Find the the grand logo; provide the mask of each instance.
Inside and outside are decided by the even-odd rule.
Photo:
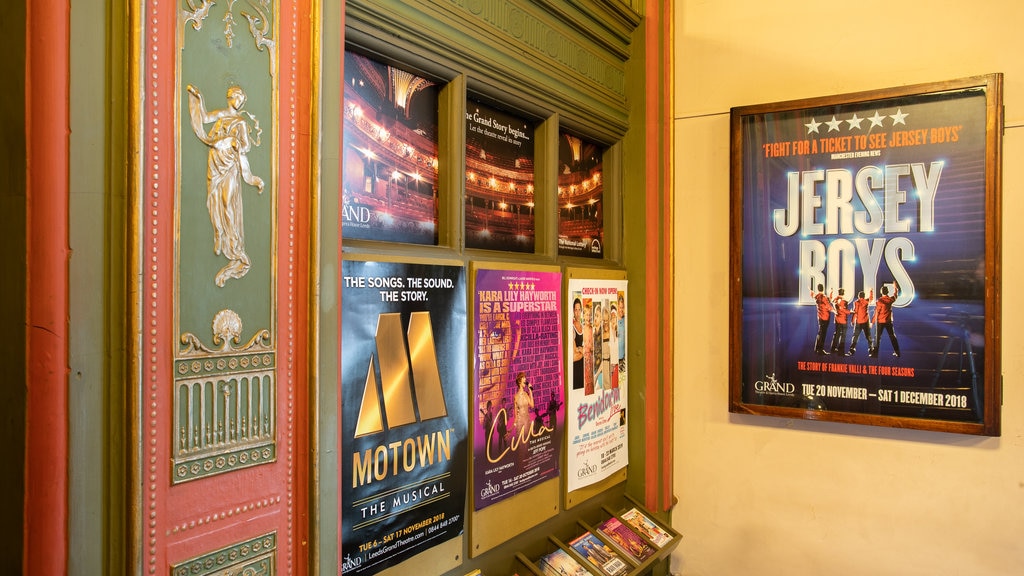
[[[589,461],[585,460],[580,465],[577,474],[578,478],[584,478],[595,475],[599,472],[598,467],[590,464]]]
[[[372,355],[369,361],[354,436],[358,438],[379,433],[402,426],[447,417],[447,411],[440,376],[429,312],[413,312],[410,318],[407,337],[402,332],[400,313],[379,314],[376,338],[377,359],[380,377],[379,382]],[[419,468],[450,460],[453,428],[445,428],[402,438],[389,437],[386,442],[352,454],[353,469],[352,486],[356,487],[384,480],[388,476],[411,472]]]
[[[767,376],[763,380],[759,380],[754,383],[754,391],[760,394],[777,395],[793,395],[795,392],[795,386],[793,383],[779,382],[776,378],[774,374]]]
[[[379,314],[376,338],[376,344],[380,375],[378,384],[373,357],[370,358],[355,433],[355,438],[384,431],[386,423],[389,429],[408,424],[448,416],[439,371],[429,312],[412,312],[409,324],[407,342],[402,332],[400,313]]]
[[[481,498],[486,498],[496,496],[500,493],[500,485],[492,484],[488,479],[484,488],[482,488],[480,492]]]
[[[358,569],[362,562],[362,559],[359,557],[353,558],[347,554],[342,563],[342,572]]]
[[[360,204],[353,204],[345,203],[342,208],[342,215],[344,222],[349,223],[369,224],[373,216],[372,211],[367,207]]]

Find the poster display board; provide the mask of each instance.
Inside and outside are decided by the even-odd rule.
[[[567,320],[567,355],[569,359],[567,421],[567,487],[570,492],[602,480],[628,465],[627,423],[628,373],[627,359],[628,341],[626,332],[627,280],[569,278],[567,292],[567,305],[570,316]]]
[[[473,286],[473,325],[475,329],[474,405],[477,410],[473,448],[474,490],[474,509],[479,510],[558,476],[564,425],[564,409],[561,329],[561,273],[556,271],[488,269],[476,268]]]
[[[466,285],[464,267],[456,266],[345,260],[342,264],[342,295],[341,482],[342,574],[373,574],[463,533],[468,449],[467,430]]]
[[[1000,190],[1002,111],[1000,74],[953,81],[732,109],[732,190],[730,410],[736,412],[989,435],[999,435],[1000,385]]]

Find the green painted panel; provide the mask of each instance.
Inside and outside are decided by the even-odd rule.
[[[178,254],[178,334],[193,333],[212,350],[221,346],[212,340],[211,322],[219,310],[233,309],[242,320],[241,345],[259,330],[269,330],[275,342],[273,304],[276,261],[274,252],[276,180],[275,65],[276,54],[274,50],[276,5],[270,0],[225,0],[214,3],[183,0],[178,24],[182,41],[179,84]]]

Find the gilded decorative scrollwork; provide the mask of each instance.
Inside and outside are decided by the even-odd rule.
[[[276,355],[269,330],[260,330],[242,346],[236,346],[241,341],[242,323],[238,314],[231,310],[222,310],[216,314],[212,323],[213,341],[219,348],[215,349],[205,346],[196,334],[186,333],[180,337],[181,346],[175,360],[173,466],[172,481],[178,483],[274,461],[276,457]]]
[[[233,8],[236,0],[227,0],[228,4],[223,21],[225,23],[224,36],[225,34],[226,43],[229,48],[233,46],[234,30],[234,25]]]
[[[276,576],[277,532],[272,532],[244,542],[239,543],[175,564],[171,565],[171,576]]]
[[[240,340],[242,327],[241,318],[233,310],[222,310],[215,315],[212,325],[213,333],[213,343],[221,345],[217,351],[205,346],[197,336],[191,333],[186,333],[181,336],[181,343],[183,347],[179,352],[179,357],[188,357],[227,352],[272,351],[271,336],[269,330],[260,330],[244,345],[240,347],[235,346]]]
[[[254,41],[256,49],[261,52],[265,50],[270,54],[270,77],[276,77],[276,62],[272,0],[246,0],[251,10],[242,9],[239,14],[247,20],[249,31]],[[190,25],[196,31],[201,30],[204,20],[210,16],[211,8],[217,4],[211,0],[185,0],[187,7],[181,11],[185,25]],[[232,48],[236,37],[234,8],[237,0],[225,0],[224,16],[220,19],[224,24],[224,35],[226,46]]]
[[[271,77],[276,77],[276,65],[275,42],[270,36],[272,35],[272,25],[269,16],[271,10],[270,5],[270,0],[260,0],[259,5],[250,0],[250,4],[256,12],[256,16],[244,11],[240,13],[247,19],[249,25],[249,29],[254,39],[257,50],[263,51],[265,47],[270,55]]]
[[[192,28],[197,31],[201,30],[203,22],[208,16],[210,9],[216,3],[210,0],[204,0],[198,5],[192,0],[186,0],[189,10],[182,10],[182,14],[185,18],[183,23],[187,24],[191,23]]]

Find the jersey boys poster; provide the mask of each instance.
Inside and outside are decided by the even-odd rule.
[[[476,333],[475,394],[477,416],[474,420],[474,506],[478,510],[558,476],[564,422],[560,320],[561,316],[561,274],[557,272],[523,271],[479,269],[476,273],[473,304]]]
[[[602,480],[628,464],[626,408],[628,379],[626,322],[627,284],[625,280],[570,279],[568,283],[568,302],[571,312],[567,335],[567,346],[571,359],[570,364],[567,418],[567,487],[572,491]]]
[[[467,459],[467,417],[465,276],[463,267],[376,262],[343,261],[342,268],[342,363],[341,474],[342,574],[372,574],[462,533]]]
[[[987,102],[985,86],[744,115],[734,110],[733,127],[741,137],[742,166],[733,168],[742,183],[742,303],[742,339],[739,357],[742,399],[746,404],[953,422],[980,423],[984,416],[986,281],[993,271],[986,269]]]

